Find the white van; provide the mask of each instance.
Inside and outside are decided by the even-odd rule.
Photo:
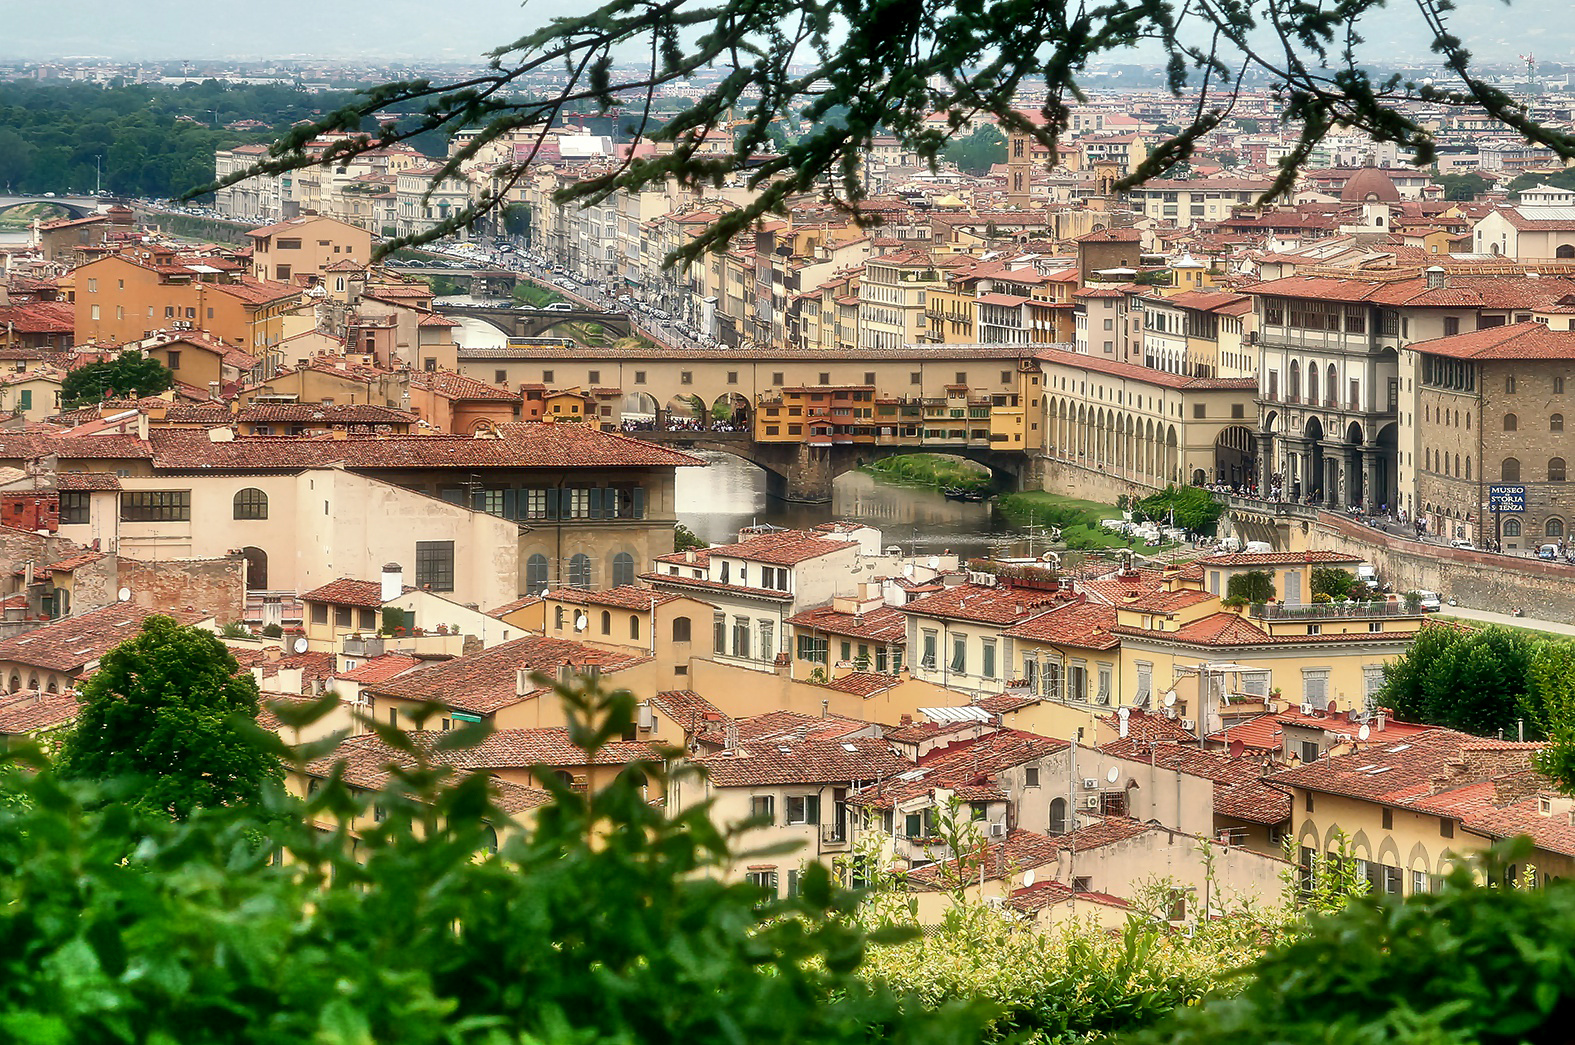
[[[562,312],[570,312],[575,311],[575,306],[570,303],[561,301],[548,304],[543,310],[547,311]]]
[[[1359,581],[1367,585],[1376,587],[1378,583],[1378,574],[1375,566],[1371,563],[1363,562],[1356,567],[1356,576]]]
[[[1219,553],[1226,554],[1233,554],[1242,551],[1242,543],[1238,537],[1232,536],[1227,536],[1219,540],[1216,545],[1216,549]]]
[[[1420,609],[1425,612],[1440,612],[1442,607],[1441,598],[1437,592],[1426,590],[1417,590],[1416,593],[1420,600]]]
[[[1245,543],[1243,550],[1246,554],[1266,554],[1271,552],[1272,548],[1269,542],[1261,541],[1249,541]]]

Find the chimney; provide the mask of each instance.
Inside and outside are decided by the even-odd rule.
[[[516,695],[522,698],[531,692],[533,687],[529,676],[530,672],[526,669],[518,669],[516,672]]]
[[[210,400],[218,401],[220,397],[220,382],[211,380],[208,384]]]
[[[1446,285],[1445,270],[1440,266],[1429,266],[1424,272],[1426,289],[1443,289]]]
[[[390,602],[403,594],[403,587],[402,566],[397,563],[387,563],[382,567],[380,597],[383,603]]]

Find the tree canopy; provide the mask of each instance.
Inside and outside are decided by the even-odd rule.
[[[831,186],[842,203],[855,204],[866,192],[860,164],[877,134],[890,134],[930,162],[979,121],[1033,137],[1055,155],[1090,61],[1118,59],[1139,42],[1158,44],[1166,54],[1165,82],[1173,92],[1193,91],[1191,118],[1118,185],[1122,188],[1166,172],[1189,159],[1198,139],[1231,118],[1235,92],[1246,77],[1273,87],[1285,120],[1299,130],[1268,195],[1281,195],[1327,134],[1357,130],[1402,147],[1421,165],[1433,160],[1434,134],[1401,103],[1414,101],[1479,108],[1532,142],[1575,156],[1575,136],[1537,125],[1514,97],[1473,74],[1469,50],[1447,25],[1450,0],[1417,0],[1427,39],[1455,86],[1375,77],[1364,63],[1363,17],[1384,0],[1346,0],[1330,5],[1251,0],[1178,6],[1165,0],[1088,7],[1030,0],[921,0],[895,5],[883,0],[609,0],[596,9],[552,21],[496,48],[488,72],[450,82],[417,79],[379,85],[326,117],[291,130],[253,170],[278,173],[440,131],[474,128],[475,136],[451,155],[433,181],[455,174],[493,142],[520,133],[539,144],[565,113],[618,111],[633,118],[635,137],[669,145],[652,157],[634,157],[559,191],[558,202],[587,201],[673,179],[690,188],[721,183],[735,175],[760,192],[748,204],[723,216],[673,257],[689,261],[785,206],[790,196]],[[427,231],[391,242],[384,249],[446,237],[500,203],[534,158],[535,148],[494,173],[500,188]],[[660,112],[656,93],[671,84],[711,83],[691,105],[676,112]],[[781,151],[771,128],[789,118],[812,127]],[[302,151],[313,137],[342,130],[351,135],[314,159]],[[560,85],[545,93],[526,93],[522,85],[550,69]],[[1045,99],[1036,113],[1017,108],[1027,88],[1043,86]],[[632,67],[614,61],[629,52],[646,56]],[[733,142],[730,152],[710,153],[718,137]],[[367,120],[378,119],[379,131],[363,133]]]
[[[136,350],[124,350],[116,359],[105,362],[85,364],[70,371],[62,382],[62,404],[68,409],[101,401],[112,396],[126,396],[134,392],[138,395],[158,395],[174,385],[174,373],[162,363]]]
[[[282,778],[281,762],[274,755],[257,747],[236,720],[255,721],[260,708],[257,684],[249,674],[240,674],[235,658],[213,633],[180,625],[169,616],[149,616],[139,634],[109,651],[82,689],[84,706],[76,723],[64,740],[58,768],[64,777],[97,781],[137,779],[135,805],[185,820],[197,809],[237,803],[259,805],[265,789]]]
[[[965,137],[956,138],[945,150],[944,157],[965,173],[974,174],[986,173],[994,164],[1005,162],[1007,155],[1007,147],[1005,139],[996,127],[986,124],[978,127]]]
[[[1518,631],[1494,627],[1473,630],[1444,624],[1427,624],[1419,632],[1405,655],[1384,667],[1385,683],[1374,699],[1403,719],[1447,727],[1482,736],[1502,735],[1513,740],[1523,723],[1527,739],[1541,738],[1546,728],[1545,702],[1532,685],[1529,673],[1537,641]]]

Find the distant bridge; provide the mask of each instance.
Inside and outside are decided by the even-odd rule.
[[[64,209],[76,218],[92,216],[100,207],[109,205],[116,201],[106,198],[87,196],[47,196],[36,194],[32,195],[0,195],[0,212],[31,204],[47,204]]]
[[[607,312],[586,308],[578,308],[572,311],[550,311],[526,308],[505,308],[478,306],[436,305],[436,311],[452,317],[466,317],[482,320],[493,325],[510,337],[519,338],[539,337],[561,323],[597,324],[609,334],[619,338],[628,337],[632,332],[629,316],[621,312]],[[435,275],[457,274],[457,270],[434,270]]]
[[[718,451],[731,454],[762,468],[767,474],[770,495],[794,502],[825,503],[832,501],[832,485],[836,477],[878,460],[918,452],[949,455],[967,459],[988,468],[996,490],[1019,491],[1030,462],[1024,451],[997,450],[982,446],[961,444],[953,446],[934,442],[833,443],[829,445],[757,442],[748,432],[664,431],[665,411],[658,414],[658,430],[628,432],[633,438],[683,449]]]
[[[524,277],[520,274],[509,270],[492,267],[457,268],[418,264],[392,266],[399,273],[422,277],[435,277],[470,286],[473,294],[477,292],[478,285],[487,290],[497,289],[502,292],[496,296],[508,296],[517,282]]]

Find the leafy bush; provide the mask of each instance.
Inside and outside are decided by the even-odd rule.
[[[1354,573],[1334,567],[1315,567],[1311,572],[1311,590],[1314,595],[1324,594],[1334,598],[1351,596],[1353,588],[1357,583]]]
[[[1227,595],[1241,597],[1254,604],[1265,603],[1277,597],[1272,573],[1265,571],[1249,571],[1235,574],[1229,578],[1227,585]]]
[[[531,1042],[718,1043],[976,1043],[990,1012],[976,1001],[929,1009],[856,975],[873,942],[850,917],[858,900],[817,867],[806,868],[798,897],[767,901],[758,887],[718,877],[736,834],[715,828],[704,805],[669,817],[652,801],[670,782],[661,760],[630,767],[599,790],[579,794],[547,774],[552,800],[519,827],[495,803],[486,774],[458,778],[426,756],[428,749],[384,723],[369,726],[407,765],[376,794],[361,793],[336,772],[302,807],[276,793],[261,803],[199,810],[183,824],[103,798],[123,796],[122,785],[67,784],[50,771],[14,781],[22,801],[0,807],[0,1039],[50,1045],[74,1042],[229,1043],[317,1042],[482,1045]],[[577,688],[559,691],[571,703],[571,739],[592,754],[633,722],[634,697]],[[437,749],[462,747],[482,738],[481,728],[442,734]],[[322,702],[302,714],[279,712],[299,726],[329,706]],[[363,825],[352,845],[351,817]]]
[[[1224,505],[1208,491],[1200,487],[1184,486],[1169,486],[1165,490],[1138,501],[1134,508],[1134,520],[1147,519],[1162,523],[1174,519],[1174,525],[1202,535],[1213,535]]]
[[[1478,867],[1456,866],[1435,894],[1418,893],[1399,903],[1372,899],[1352,901],[1341,912],[1314,921],[1304,935],[1270,952],[1239,981],[1240,994],[1177,1009],[1173,1019],[1132,1039],[1133,1045],[1278,1045],[1282,1043],[1385,1043],[1389,1045],[1506,1045],[1566,1041],[1575,1007],[1575,952],[1568,944],[1575,932],[1575,882],[1560,879],[1538,889],[1481,888],[1473,875],[1500,882],[1531,855],[1530,842],[1523,839],[1497,846]]]
[[[263,636],[271,638],[278,638],[282,637],[283,631],[282,626],[277,623],[270,623],[263,626],[261,632]]]
[[[1529,674],[1534,640],[1522,632],[1496,627],[1473,630],[1432,623],[1423,626],[1405,655],[1384,667],[1385,683],[1375,698],[1404,719],[1452,728],[1482,736],[1494,736],[1501,730],[1509,737],[1516,737],[1520,721],[1524,721],[1527,738],[1541,738],[1546,728],[1545,701],[1530,687]]]
[[[709,543],[699,537],[683,524],[679,523],[674,526],[674,551],[679,552],[691,549],[704,549],[709,547]]]

